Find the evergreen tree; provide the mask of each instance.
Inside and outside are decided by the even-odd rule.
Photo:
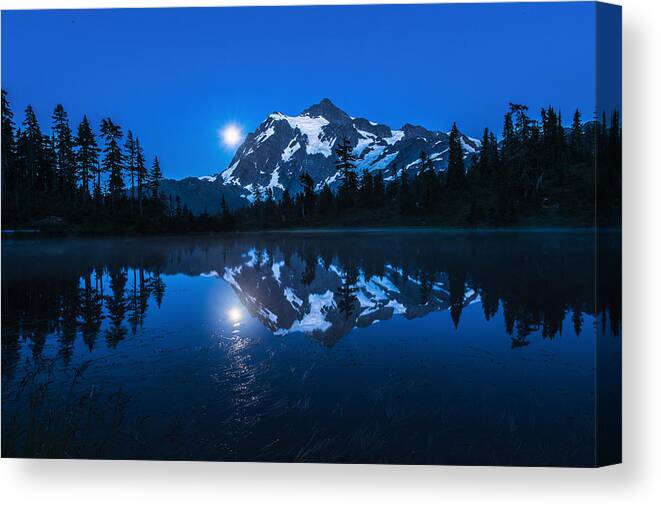
[[[527,114],[528,107],[526,105],[510,103],[510,111],[514,116],[515,119],[514,124],[514,131],[518,145],[522,146],[529,140],[531,133],[531,121]]]
[[[430,209],[434,205],[439,193],[439,182],[434,171],[432,162],[424,150],[420,153],[421,169],[417,179],[418,179],[420,190],[420,201],[423,208]]]
[[[581,117],[580,113],[578,109],[576,109],[573,119],[572,123],[570,143],[573,156],[577,158],[582,158],[582,130]]]
[[[132,131],[129,129],[127,133],[126,140],[124,146],[125,153],[124,157],[125,163],[125,171],[129,174],[131,183],[131,192],[130,197],[132,201],[135,199],[135,180],[137,169],[137,146]]]
[[[447,187],[453,189],[463,189],[466,185],[466,176],[463,159],[463,153],[461,145],[460,135],[455,122],[453,124],[449,140],[449,150],[447,176]]]
[[[341,205],[351,206],[353,198],[356,192],[357,186],[357,177],[354,170],[356,158],[353,154],[353,148],[350,143],[348,138],[344,137],[342,143],[337,146],[335,150],[337,157],[335,164],[336,169],[339,171],[342,181],[342,185],[340,189],[340,195]]]
[[[139,215],[142,215],[143,188],[147,175],[147,170],[145,164],[145,159],[144,152],[138,139],[136,137],[135,146],[135,171],[137,183],[137,194]]]
[[[499,157],[498,144],[494,133],[490,131],[489,138],[489,153],[488,151],[490,168],[489,171],[494,174],[498,169],[499,163]]]
[[[159,194],[160,185],[163,178],[159,160],[157,156],[155,156],[151,168],[148,179],[148,187],[151,193],[152,198],[156,199]]]
[[[30,189],[44,189],[48,187],[49,181],[49,175],[45,174],[44,167],[44,151],[43,147],[44,139],[40,129],[36,115],[31,105],[26,107],[21,140],[21,150],[26,172],[27,179],[26,183],[28,184]]]
[[[314,190],[314,181],[310,174],[306,171],[303,171],[299,177],[299,182],[303,188],[302,207],[302,214],[303,218],[310,215],[314,212],[316,197]]]
[[[77,177],[80,181],[83,200],[86,201],[89,195],[89,183],[90,179],[94,180],[94,174],[98,166],[98,154],[99,150],[97,144],[96,139],[88,120],[85,114],[78,128],[75,140],[75,144],[77,148],[76,161]],[[100,182],[95,181],[94,186],[100,186]],[[97,176],[100,178],[100,172]]]
[[[226,229],[230,227],[232,222],[232,218],[230,210],[225,198],[224,193],[221,197],[220,212],[220,216],[221,224],[222,228]]]
[[[343,141],[335,150],[338,158],[335,164],[336,168],[340,171],[342,179],[346,182],[353,179],[355,182],[355,173],[353,170],[355,167],[354,161],[356,161],[356,158],[353,154],[353,149],[347,137],[343,137]]]
[[[58,104],[55,108],[52,117],[53,123],[52,127],[53,135],[53,148],[55,156],[55,173],[57,178],[59,190],[68,198],[72,198],[76,190],[76,160],[74,150],[74,142],[71,130],[69,126],[68,116],[62,105]]]
[[[485,128],[483,132],[476,168],[478,174],[481,179],[489,176],[491,171],[491,147],[490,142],[489,129]]]
[[[504,160],[508,161],[513,158],[513,154],[515,143],[515,138],[514,129],[511,112],[506,112],[504,120],[503,134],[502,145],[502,155]]]
[[[2,190],[14,189],[16,185],[16,145],[14,133],[14,127],[13,114],[8,100],[6,91],[2,89],[2,102],[1,106],[2,110],[1,135],[2,167]]]
[[[102,165],[104,172],[109,173],[108,186],[108,191],[110,196],[112,209],[115,209],[125,189],[123,177],[124,163],[124,157],[119,143],[122,137],[122,132],[120,127],[114,124],[110,118],[102,119],[101,126],[101,134],[105,141],[104,156]]]

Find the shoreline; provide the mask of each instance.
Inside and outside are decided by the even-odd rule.
[[[267,229],[196,232],[185,233],[173,231],[167,232],[142,233],[134,231],[79,231],[48,230],[30,229],[1,229],[1,238],[6,239],[115,239],[179,238],[222,237],[264,235],[302,235],[307,234],[311,235],[326,234],[332,235],[343,234],[384,234],[388,233],[409,234],[432,233],[443,234],[548,233],[606,233],[621,233],[622,227],[618,225],[594,226],[560,226],[536,225],[479,227],[451,226],[350,226],[304,227],[282,229]]]

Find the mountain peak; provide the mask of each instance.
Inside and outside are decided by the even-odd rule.
[[[400,128],[407,136],[416,137],[420,137],[424,138],[429,137],[435,135],[434,133],[423,127],[418,125],[414,125],[409,123],[407,123]]]
[[[352,118],[328,98],[324,98],[294,117],[283,113],[272,113],[254,132],[250,133],[236,152],[228,167],[217,175],[218,186],[231,187],[236,193],[252,202],[259,195],[264,195],[269,189],[276,200],[286,189],[292,196],[301,190],[300,176],[304,171],[314,180],[316,190],[321,190],[326,183],[334,191],[342,181],[336,163],[336,147],[346,139],[352,148],[357,173],[379,171],[385,182],[392,181],[404,171],[414,174],[421,169],[420,153],[424,151],[432,163],[435,171],[443,171],[447,169],[448,136],[443,132],[431,131],[421,126],[406,123],[400,130],[392,130],[388,125],[377,123],[365,118]],[[480,142],[467,137],[462,139],[462,148],[466,156],[474,153]]]
[[[352,122],[351,117],[337,106],[328,98],[323,98],[320,102],[309,107],[302,112],[302,115],[314,117],[321,116],[334,123],[347,124]]]

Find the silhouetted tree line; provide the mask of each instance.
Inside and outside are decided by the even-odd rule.
[[[414,171],[395,167],[395,176],[384,177],[382,171],[356,172],[356,157],[347,138],[336,146],[336,167],[341,183],[335,192],[325,182],[315,182],[307,171],[300,175],[301,192],[293,196],[286,190],[278,200],[271,190],[255,186],[252,205],[231,212],[223,195],[219,213],[195,216],[178,197],[160,193],[162,173],[157,156],[147,168],[143,147],[131,130],[125,132],[109,118],[103,119],[96,134],[85,115],[74,134],[66,112],[60,104],[53,111],[51,133],[43,134],[31,105],[26,108],[23,123],[17,128],[4,90],[2,94],[2,203],[4,224],[47,224],[55,217],[91,228],[132,228],[138,231],[196,232],[251,228],[278,228],[329,225],[530,225],[541,224],[578,225],[605,224],[619,224],[621,204],[621,132],[619,112],[583,123],[578,109],[574,114],[570,129],[563,126],[561,114],[552,107],[541,109],[540,121],[530,118],[526,105],[512,104],[504,117],[502,137],[499,142],[494,133],[485,128],[479,150],[469,158],[463,155],[461,136],[455,123],[449,135],[447,171],[436,172],[428,154],[421,152]]]
[[[60,222],[100,229],[133,226],[146,230],[157,230],[167,228],[186,230],[190,213],[185,206],[166,199],[160,190],[163,175],[157,155],[148,166],[141,140],[130,130],[126,132],[110,118],[103,118],[96,132],[85,114],[74,131],[62,105],[58,104],[53,111],[50,133],[43,133],[32,106],[26,106],[23,123],[16,127],[6,91],[2,90],[2,212],[5,225],[39,224],[55,226]]]
[[[357,303],[357,280],[360,274],[366,279],[386,276],[397,285],[409,282],[419,293],[418,305],[426,305],[440,295],[432,289],[443,287],[443,304],[447,303],[451,319],[457,329],[467,304],[474,300],[466,295],[473,291],[478,297],[486,320],[492,319],[500,310],[513,348],[529,345],[528,337],[537,331],[545,339],[552,339],[562,333],[563,322],[570,316],[572,331],[577,335],[582,334],[584,314],[601,317],[598,333],[619,336],[621,323],[621,259],[617,234],[599,235],[599,268],[596,280],[591,270],[585,269],[594,263],[594,236],[582,234],[567,237],[550,235],[531,236],[511,234],[478,236],[450,235],[439,238],[432,245],[428,237],[404,234],[398,237],[374,235],[349,237],[321,233],[308,238],[302,237],[255,240],[256,258],[255,269],[260,270],[259,280],[269,275],[277,251],[288,267],[296,256],[303,264],[301,283],[311,285],[321,273],[330,270],[333,265],[345,273],[341,285],[334,291],[339,309],[350,319],[362,310]],[[595,282],[599,292],[595,301]],[[267,287],[262,290],[269,293],[274,289]]]
[[[464,157],[460,135],[455,123],[449,135],[448,171],[436,172],[427,153],[421,152],[414,171],[394,168],[397,176],[385,180],[382,171],[356,173],[356,159],[347,138],[336,148],[336,167],[342,183],[335,193],[324,182],[317,182],[305,171],[300,176],[301,192],[293,197],[285,190],[280,201],[275,200],[271,189],[254,189],[252,206],[236,211],[235,222],[241,226],[270,228],[341,224],[345,225],[414,224],[489,225],[533,224],[537,222],[579,225],[592,225],[596,214],[601,224],[619,224],[621,203],[621,129],[618,111],[613,112],[609,123],[604,114],[600,120],[582,122],[580,112],[575,111],[570,129],[564,127],[561,114],[552,107],[541,109],[541,122],[531,118],[525,105],[511,104],[504,118],[502,139],[497,141],[495,134],[488,129],[484,130],[479,151],[470,157]],[[595,196],[599,206],[595,210]]]

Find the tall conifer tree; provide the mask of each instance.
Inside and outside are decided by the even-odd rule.
[[[8,186],[12,190],[16,184],[16,159],[16,145],[14,131],[13,113],[8,100],[6,91],[2,90],[2,99],[1,108],[2,112],[1,135],[2,165],[2,189],[6,191]]]
[[[74,142],[71,130],[69,126],[68,116],[62,105],[58,104],[55,108],[52,117],[53,123],[52,127],[53,135],[53,148],[55,156],[55,170],[59,186],[59,190],[70,199],[75,193],[76,187],[76,163],[74,150],[73,148]]]
[[[148,181],[148,186],[151,193],[152,198],[156,199],[159,195],[159,191],[161,183],[163,177],[158,157],[156,156],[153,161],[149,174]]]
[[[447,184],[450,189],[460,189],[466,187],[466,176],[463,159],[463,153],[461,145],[460,135],[455,122],[453,125],[450,133],[449,146],[449,151],[447,175]]]
[[[145,164],[145,159],[144,152],[140,144],[139,139],[136,138],[135,145],[135,170],[137,186],[137,194],[139,214],[142,214],[143,189],[147,175],[147,170]]]
[[[95,194],[97,193],[96,188],[98,184],[100,191],[100,174],[98,174],[99,179],[98,183],[95,178],[95,173],[98,167],[98,153],[99,151],[94,133],[92,130],[86,115],[85,114],[78,128],[75,140],[75,144],[77,148],[76,160],[77,164],[77,176],[81,183],[81,188],[83,200],[86,201],[89,194],[89,181],[94,179]]]
[[[125,155],[125,169],[130,177],[131,187],[131,192],[130,194],[131,200],[135,200],[135,184],[137,160],[137,153],[136,142],[134,138],[132,130],[129,129],[126,136],[126,140],[124,145]]]
[[[119,143],[122,137],[122,132],[120,127],[114,124],[110,118],[102,119],[101,126],[101,133],[105,141],[104,154],[102,165],[104,172],[109,173],[108,182],[108,189],[113,209],[116,207],[125,189],[123,177],[124,163],[124,157]]]

